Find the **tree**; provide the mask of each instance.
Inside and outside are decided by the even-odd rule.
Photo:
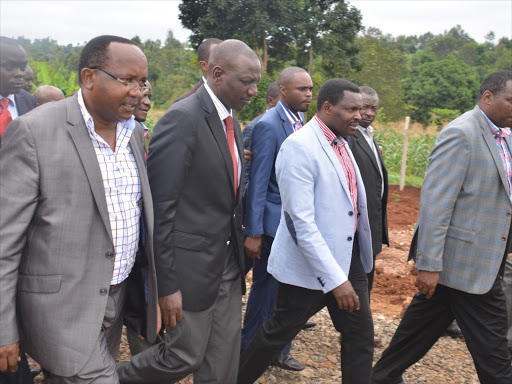
[[[427,62],[421,65],[416,72],[411,75],[408,80],[409,86],[407,93],[407,102],[418,108],[411,117],[424,124],[428,123],[431,113],[429,112],[435,108],[439,108],[464,111],[472,108],[476,101],[476,96],[478,92],[480,82],[473,69],[461,60],[455,59],[449,59],[433,62]]]

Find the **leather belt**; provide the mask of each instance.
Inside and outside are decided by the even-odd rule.
[[[120,286],[120,282],[119,284],[110,285],[110,290],[109,288],[110,292],[111,292],[116,289]]]

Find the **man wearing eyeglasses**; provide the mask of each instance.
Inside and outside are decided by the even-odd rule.
[[[143,134],[132,115],[147,89],[147,61],[141,50],[129,40],[114,36],[101,36],[91,40],[83,49],[79,63],[80,90],[71,98],[41,106],[11,122],[5,133],[0,154],[0,213],[0,324],[0,370],[16,370],[19,340],[23,342],[26,351],[50,373],[49,383],[119,383],[115,363],[120,342],[125,294],[135,277],[146,278],[148,307],[143,333],[150,342],[155,339],[157,329],[155,272],[151,246],[147,247],[142,259],[135,260],[138,248],[143,243],[152,245],[153,208],[144,161]],[[134,273],[145,266],[146,274]]]

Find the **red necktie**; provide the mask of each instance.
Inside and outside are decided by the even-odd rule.
[[[1,99],[0,100],[0,105],[1,109],[0,114],[0,138],[1,136],[2,138],[6,128],[12,120],[12,117],[8,109],[9,99],[7,98],[3,98]]]
[[[233,164],[234,174],[234,188],[235,196],[237,195],[238,183],[238,171],[237,154],[235,153],[234,140],[234,129],[233,118],[229,115],[224,121],[226,126],[226,130],[227,140]]]

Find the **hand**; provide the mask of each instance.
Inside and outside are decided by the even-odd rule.
[[[419,291],[426,295],[426,299],[430,299],[434,293],[439,279],[439,272],[423,271],[418,271],[417,280],[416,278],[415,286],[418,287]]]
[[[250,150],[244,149],[244,159],[246,163],[250,161],[251,161],[252,157],[252,152]]]
[[[163,324],[170,327],[171,329],[175,329],[178,323],[183,320],[182,303],[182,296],[181,291],[179,291],[167,296],[161,297],[157,300],[160,307],[161,312],[161,316]]]
[[[355,292],[349,280],[347,280],[342,284],[331,291],[338,305],[339,309],[343,310],[347,310],[350,312],[360,309],[360,303],[358,295]]]
[[[0,372],[7,372],[8,369],[13,372],[16,372],[18,369],[18,364],[21,360],[19,346],[19,342],[7,345],[0,346]]]
[[[260,259],[260,256],[262,240],[261,237],[247,237],[244,242],[244,248],[246,253],[249,258],[253,260],[256,259]]]
[[[162,327],[162,317],[160,307],[157,302],[157,322],[156,333],[157,335],[160,331]]]

